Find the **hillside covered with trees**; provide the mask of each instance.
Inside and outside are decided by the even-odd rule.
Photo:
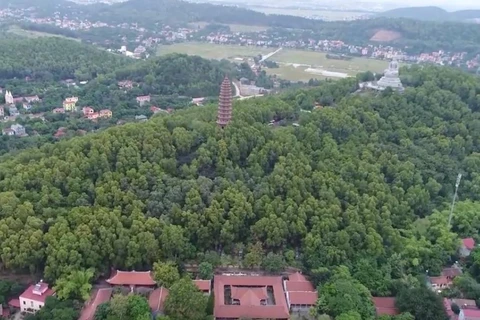
[[[451,231],[447,228],[445,207],[450,198],[456,174],[461,170],[466,176],[460,192],[460,199],[478,200],[478,150],[480,135],[480,83],[474,78],[449,69],[411,68],[405,74],[405,81],[410,86],[403,95],[385,93],[381,97],[348,95],[356,89],[355,79],[322,83],[317,89],[292,92],[283,96],[236,102],[233,122],[224,132],[215,125],[215,106],[187,109],[172,116],[155,118],[147,123],[116,127],[99,134],[78,138],[4,157],[0,166],[0,218],[1,262],[6,270],[44,271],[46,279],[54,280],[75,270],[94,269],[96,275],[109,272],[110,267],[140,270],[149,268],[160,259],[183,262],[200,257],[211,251],[224,254],[223,259],[238,259],[238,253],[245,248],[241,261],[247,268],[263,264],[264,252],[270,252],[289,264],[303,266],[315,274],[322,269],[345,264],[370,291],[383,295],[391,294],[408,274],[437,273],[456,251],[459,236],[470,236],[479,226],[466,229],[459,215]],[[300,116],[300,127],[266,125],[273,119],[286,124],[298,117],[300,105],[309,105],[306,101],[324,103],[324,108]],[[381,269],[378,280],[373,282],[367,271]],[[420,221],[429,222],[430,228],[415,227]]]

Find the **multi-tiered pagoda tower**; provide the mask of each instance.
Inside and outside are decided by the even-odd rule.
[[[221,85],[218,110],[217,117],[217,124],[223,129],[231,121],[232,115],[232,92],[231,83],[228,77],[226,75]]]

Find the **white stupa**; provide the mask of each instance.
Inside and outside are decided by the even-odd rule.
[[[399,77],[399,66],[397,61],[394,58],[389,64],[388,68],[386,69],[382,78],[375,83],[370,83],[368,86],[369,88],[382,91],[389,87],[395,90],[402,91],[404,90],[404,88]]]

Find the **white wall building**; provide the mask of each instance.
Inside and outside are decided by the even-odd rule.
[[[55,293],[53,289],[49,289],[48,284],[41,281],[35,285],[32,285],[20,295],[19,299],[20,303],[20,308],[22,312],[35,313],[43,307],[45,303],[47,297],[54,295]]]

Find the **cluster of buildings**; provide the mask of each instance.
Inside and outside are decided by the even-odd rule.
[[[480,310],[477,306],[475,300],[463,299],[455,299],[443,298],[444,308],[450,320],[480,320]],[[457,264],[443,269],[440,276],[427,276],[427,285],[435,292],[440,293],[444,290],[450,288],[453,284],[453,280],[458,276],[462,274],[462,268]],[[377,315],[397,315],[399,312],[395,305],[395,297],[374,297],[373,302],[377,311]],[[471,251],[475,249],[475,240],[472,238],[464,238],[458,252],[461,258],[465,258],[470,255]],[[460,308],[460,312],[457,316],[452,310],[452,305],[455,304]]]
[[[111,118],[112,116],[112,111],[108,109],[103,109],[98,112],[94,112],[96,111],[91,107],[84,107],[82,110],[84,117],[90,120],[95,120],[99,118]]]

